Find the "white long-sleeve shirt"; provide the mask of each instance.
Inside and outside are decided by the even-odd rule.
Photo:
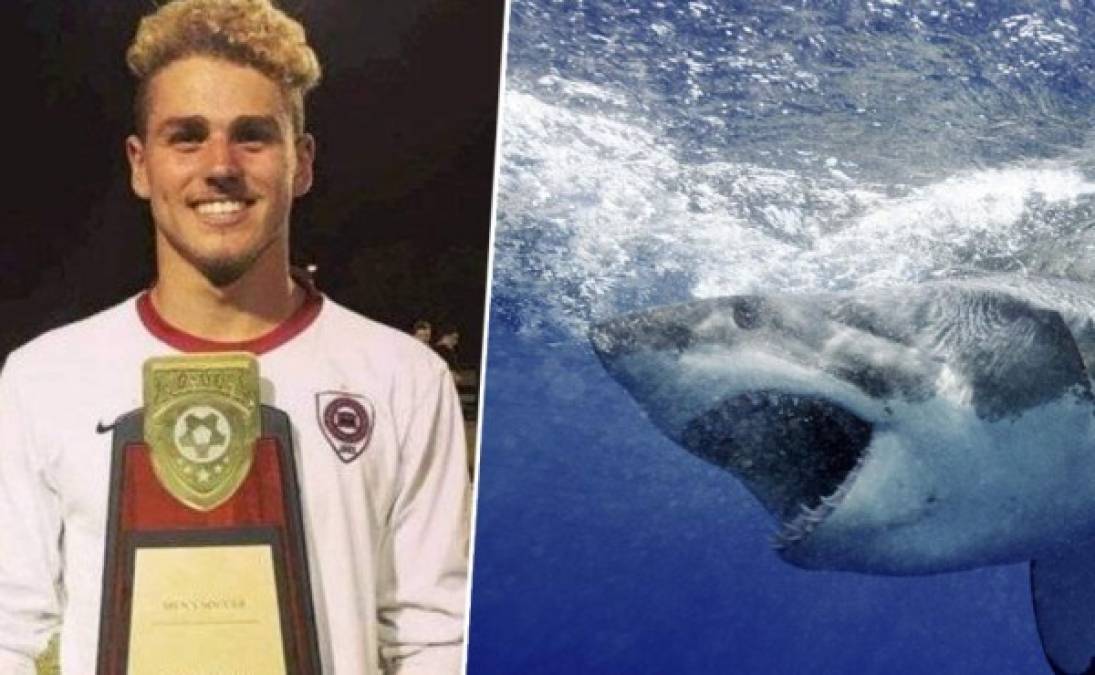
[[[463,616],[466,600],[468,483],[463,425],[456,392],[446,366],[433,352],[408,336],[357,315],[315,293],[295,315],[265,337],[244,344],[209,343],[167,326],[144,294],[84,320],[43,335],[10,354],[0,376],[0,674],[34,673],[33,659],[60,630],[62,673],[80,675],[96,671],[112,436],[96,429],[141,406],[141,367],[146,358],[186,351],[247,350],[258,355],[263,403],[288,412],[293,430],[311,583],[323,673],[342,675],[385,673],[445,675],[459,672],[463,645]],[[335,394],[361,402],[373,412],[367,442],[360,454],[338,453],[323,432],[323,408]]]

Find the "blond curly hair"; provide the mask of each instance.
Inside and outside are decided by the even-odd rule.
[[[127,51],[126,60],[130,70],[139,82],[135,105],[135,120],[138,132],[143,136],[146,130],[148,84],[156,73],[176,59],[197,55],[212,56],[255,68],[282,86],[289,103],[294,131],[299,135],[304,129],[304,96],[319,82],[321,71],[317,57],[307,43],[303,26],[273,5],[270,0],[172,0],[141,20],[132,43]]]

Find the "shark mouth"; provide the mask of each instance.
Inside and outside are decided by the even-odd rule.
[[[679,440],[690,452],[735,474],[783,526],[771,542],[781,551],[801,542],[835,510],[849,490],[866,457],[874,429],[871,423],[825,399],[776,391],[760,390],[730,396],[686,425]]]

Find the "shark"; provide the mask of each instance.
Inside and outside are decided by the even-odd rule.
[[[890,575],[923,575],[1029,561],[1032,596],[1038,631],[1048,664],[1056,674],[1095,673],[1095,303],[1095,240],[1086,238],[1037,251],[1022,272],[966,275],[906,286],[842,292],[744,294],[663,306],[612,318],[590,328],[591,344],[609,374],[625,388],[654,426],[684,449],[734,475],[778,523],[772,546],[783,560],[798,567]]]

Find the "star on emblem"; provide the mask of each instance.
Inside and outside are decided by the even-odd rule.
[[[226,436],[217,430],[217,416],[211,413],[200,417],[192,413],[187,415],[185,419],[186,431],[179,439],[179,446],[192,448],[199,457],[204,459],[208,456],[210,449],[222,445],[226,440]]]

